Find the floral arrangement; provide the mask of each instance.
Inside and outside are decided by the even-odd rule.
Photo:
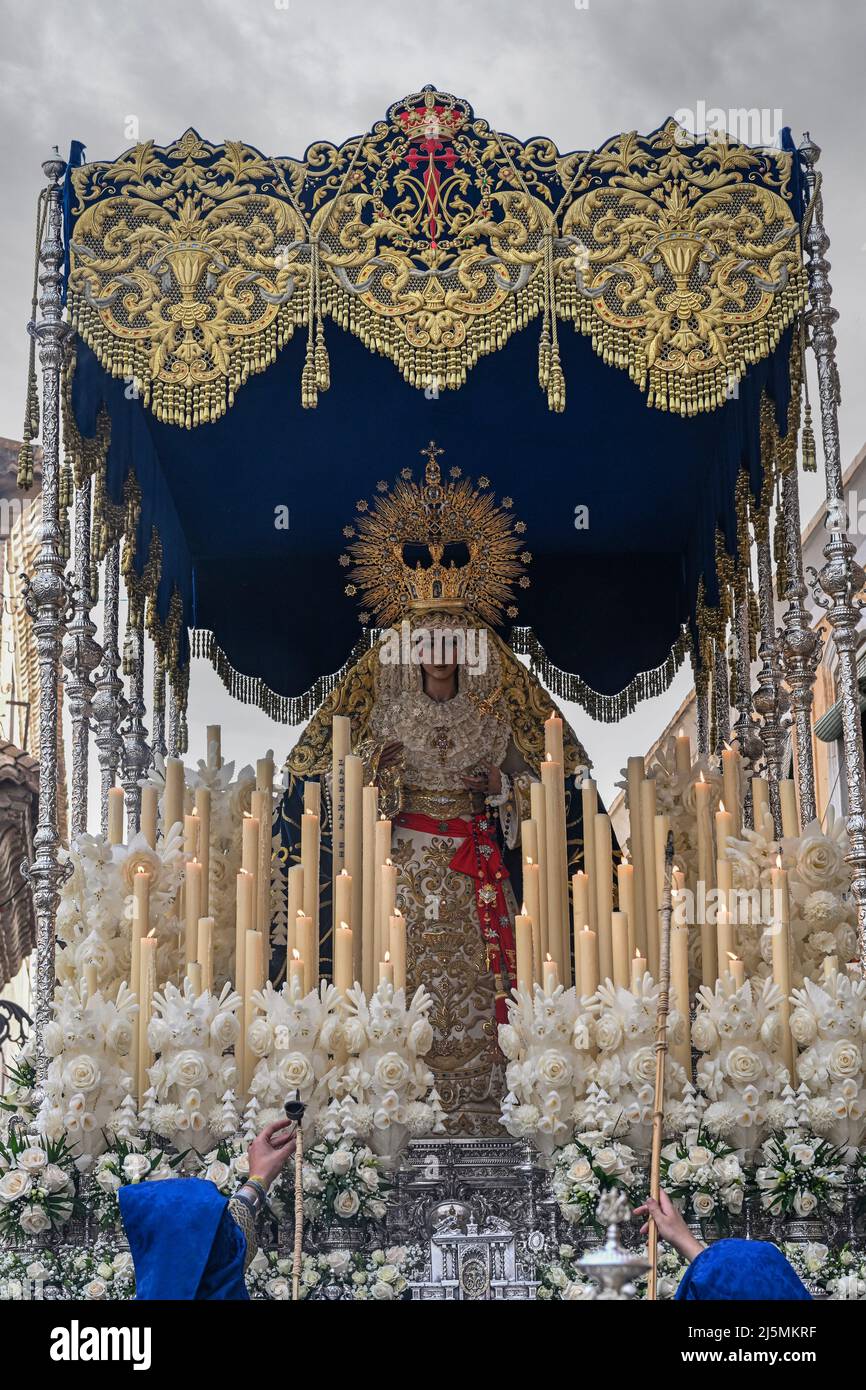
[[[0,1301],[34,1301],[42,1299],[46,1285],[55,1293],[63,1288],[62,1264],[57,1254],[47,1247],[36,1257],[13,1248],[0,1249]]]
[[[432,1003],[431,996],[420,986],[408,1002],[404,991],[382,981],[369,999],[358,987],[347,992],[348,1011],[341,1015],[337,1041],[341,1059],[326,1078],[331,1099],[326,1113],[319,1118],[318,1132],[331,1143],[342,1136],[364,1140],[389,1168],[395,1165],[409,1138],[443,1131],[442,1111],[431,1070],[422,1059],[432,1046],[433,1035],[428,1016]]]
[[[620,1110],[628,1130],[629,1141],[637,1148],[648,1149],[651,1134],[656,1064],[655,1038],[660,987],[645,973],[635,993],[607,982],[598,988],[593,1034],[598,1054],[592,1077]],[[673,1098],[681,1093],[686,1077],[682,1066],[668,1056],[665,1077],[666,1094]],[[668,1014],[668,1037],[671,1042],[681,1041],[684,1035],[684,1019],[675,1009]],[[578,1106],[575,1118],[581,1123],[584,1111]]]
[[[54,1140],[41,1136],[37,1138],[22,1133],[20,1127],[13,1124],[0,1143],[0,1234],[11,1240],[36,1236],[60,1229],[72,1216],[77,1206],[75,1165],[64,1138]]]
[[[779,1247],[812,1294],[823,1295],[831,1301],[866,1301],[866,1255],[861,1251],[854,1250],[847,1244],[834,1248],[820,1242],[786,1242]]]
[[[835,1143],[852,1148],[861,1145],[866,1129],[866,1090],[864,1086],[863,1040],[866,1035],[866,980],[851,981],[846,974],[833,971],[820,984],[810,979],[804,980],[802,987],[793,991],[790,1024],[793,1037],[802,1049],[797,1064],[798,1073],[812,1093],[808,1111],[809,1126],[815,1132],[825,1135]]]
[[[501,1122],[508,1133],[517,1138],[529,1138],[546,1156],[571,1138],[576,1118],[576,1108],[593,1077],[592,1040],[592,1014],[573,989],[558,988],[550,995],[537,985],[532,992],[520,989],[508,1003],[508,1023],[499,1026],[499,1045],[507,1060],[506,1079],[508,1090],[502,1102]]]
[[[134,876],[141,867],[150,875],[150,925],[157,938],[157,975],[165,980],[177,974],[181,964],[178,951],[177,919],[173,909],[183,875],[182,827],[176,826],[170,836],[154,850],[140,832],[126,845],[111,845],[101,836],[79,835],[68,851],[60,853],[72,867],[72,873],[62,887],[57,918],[57,939],[66,948],[56,951],[57,983],[80,987],[88,963],[96,964],[99,989],[105,998],[116,997],[119,985],[129,982]]]
[[[537,1268],[538,1284],[535,1297],[539,1301],[573,1301],[594,1299],[598,1292],[598,1285],[581,1271],[577,1263],[580,1254],[572,1244],[560,1244],[553,1259],[540,1263]]]
[[[693,1214],[702,1224],[712,1222],[721,1233],[729,1233],[730,1217],[741,1213],[745,1189],[745,1176],[736,1152],[718,1137],[699,1128],[688,1132],[661,1150],[661,1186],[684,1212]]]
[[[81,1154],[97,1155],[105,1146],[116,1114],[131,1090],[132,1080],[128,1063],[138,1007],[135,997],[121,981],[113,998],[105,997],[100,990],[89,999],[74,983],[59,987],[53,1005],[54,1018],[45,1026],[43,1038],[46,1053],[51,1059],[47,1069],[45,1096],[37,1121],[40,1131],[51,1139],[67,1138]]]
[[[352,1139],[341,1139],[335,1142],[323,1139],[305,1151],[302,1173],[305,1216],[321,1225],[336,1221],[357,1224],[383,1221],[386,1210],[383,1195],[385,1188],[381,1161],[369,1146]],[[293,1198],[294,1177],[284,1176],[274,1196],[286,1206]]]
[[[141,1140],[134,1143],[121,1139],[115,1139],[109,1148],[97,1158],[92,1171],[92,1183],[88,1189],[86,1202],[103,1231],[116,1229],[121,1222],[117,1193],[122,1186],[174,1177],[183,1158],[179,1155],[170,1155],[158,1148],[144,1148]]]
[[[658,1255],[658,1268],[657,1295],[659,1300],[669,1300],[674,1298],[682,1278],[689,1264],[675,1249],[660,1243]],[[649,1275],[643,1274],[634,1282],[638,1299],[646,1299]],[[640,1253],[646,1255],[647,1247],[641,1247]]]
[[[776,1216],[805,1218],[816,1217],[828,1212],[838,1212],[842,1209],[846,1178],[842,1151],[820,1136],[811,1135],[802,1128],[792,1128],[774,1134],[762,1144],[762,1162],[755,1172],[755,1181],[763,1208]]]
[[[135,1280],[132,1256],[127,1249],[118,1249],[116,1243],[101,1237],[91,1247],[61,1247],[59,1254],[60,1279],[68,1298],[73,1300],[102,1301],[132,1300],[135,1296]]]
[[[301,1299],[331,1298],[349,1301],[395,1301],[410,1297],[410,1281],[419,1274],[422,1263],[422,1252],[418,1246],[397,1246],[365,1253],[340,1250],[324,1254],[303,1256],[300,1283]],[[273,1251],[258,1251],[247,1272],[247,1285],[252,1299],[290,1300],[292,1291],[292,1261]]]
[[[6,1089],[0,1096],[0,1131],[5,1131],[12,1116],[17,1115],[28,1122],[34,1115],[33,1092],[37,1080],[33,1057],[35,1049],[35,1029],[21,1050],[12,1062],[5,1066]]]
[[[324,980],[319,989],[301,997],[293,994],[288,984],[276,991],[270,982],[252,998],[260,1011],[248,1029],[247,1045],[258,1059],[249,1092],[255,1103],[256,1123],[260,1126],[283,1117],[286,1097],[297,1091],[306,1106],[303,1125],[305,1134],[314,1130],[320,1111],[328,1104],[327,1076],[333,1066],[332,1055],[342,1040],[341,994]]]
[[[780,1127],[783,1122],[779,1099],[789,1076],[775,1054],[779,1043],[778,1010],[781,1000],[780,989],[770,980],[748,980],[737,989],[729,973],[711,989],[705,986],[698,991],[695,1021],[692,1026],[692,1043],[702,1055],[696,1070],[696,1083],[709,1101],[702,1120],[705,1132],[718,1135],[737,1149],[755,1148],[768,1131]]]
[[[155,1012],[147,1031],[149,1045],[157,1056],[149,1071],[150,1088],[142,1114],[144,1127],[164,1139],[179,1139],[185,1146],[201,1152],[212,1145],[214,1136],[224,1136],[227,1125],[237,1128],[238,1116],[232,1099],[237,1078],[234,1056],[229,1052],[240,1034],[237,1013],[242,999],[227,983],[218,996],[207,991],[196,996],[187,977],[182,991],[170,982],[153,998]]]
[[[596,1210],[601,1192],[613,1188],[623,1191],[631,1204],[636,1204],[641,1177],[636,1156],[630,1147],[600,1132],[583,1134],[556,1151],[553,1158],[552,1190],[564,1219],[576,1225],[597,1227]]]

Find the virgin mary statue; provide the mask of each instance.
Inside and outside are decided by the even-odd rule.
[[[498,622],[516,617],[512,587],[528,585],[523,524],[513,518],[508,497],[497,505],[483,476],[474,484],[453,467],[443,483],[434,444],[429,445],[423,484],[406,468],[391,489],[382,482],[374,504],[358,503],[359,517],[347,531],[347,594],[363,598],[362,623],[380,628],[379,640],[350,668],[328,696],[287,758],[289,781],[278,817],[285,867],[299,861],[303,782],[317,777],[321,781],[322,831],[320,918],[323,974],[330,970],[331,938],[330,815],[333,717],[351,718],[352,751],[363,758],[365,779],[379,787],[379,812],[392,819],[391,862],[397,866],[397,905],[407,922],[407,988],[424,984],[433,998],[434,1047],[428,1055],[450,1134],[500,1135],[499,1116],[505,1065],[497,1045],[497,1028],[515,980],[514,918],[522,899],[521,822],[530,817],[531,783],[538,780],[545,753],[544,720],[557,711],[546,691],[496,632]],[[563,723],[569,869],[582,853],[582,823],[573,774],[588,767],[586,754],[571,730]]]

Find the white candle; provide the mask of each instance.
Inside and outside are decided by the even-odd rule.
[[[179,759],[169,758],[165,760],[165,783],[163,797],[163,838],[166,839],[172,827],[183,822],[184,788],[184,765]]]
[[[393,985],[394,981],[394,971],[392,962],[390,960],[390,952],[386,950],[384,958],[379,964],[379,983],[388,983]]]
[[[344,921],[340,921],[334,936],[334,983],[337,989],[345,996],[352,987],[353,983],[353,933],[351,927]]]
[[[641,991],[642,981],[647,968],[647,959],[640,955],[640,952],[636,949],[635,955],[631,961],[631,992],[638,995]]]
[[[320,818],[315,812],[305,809],[301,816],[301,861],[304,872],[304,913],[313,921],[316,931],[315,967],[318,976],[319,948],[318,930],[319,916],[320,823]]]
[[[263,941],[261,933],[257,931],[247,931],[245,943],[245,985],[243,1029],[246,1038],[256,1012],[252,996],[263,986]],[[244,1092],[248,1092],[256,1064],[256,1056],[248,1046],[245,1050],[245,1069],[243,1087]]]
[[[594,826],[595,848],[595,891],[600,973],[602,980],[611,979],[613,975],[613,958],[611,921],[613,889],[612,843],[610,819],[607,814],[596,812]]]
[[[383,816],[376,822],[374,844],[375,875],[374,920],[374,953],[376,961],[381,961],[388,946],[388,934],[387,927],[388,917],[393,909],[392,903],[387,912],[383,913],[381,866],[390,860],[392,833],[391,821]]]
[[[744,962],[732,952],[728,952],[726,957],[727,963],[727,971],[731,976],[736,989],[742,987],[745,982],[745,969]]]
[[[664,813],[657,813],[654,819],[655,878],[657,897],[657,911],[655,920],[658,926],[661,920],[661,913],[663,906],[665,879],[665,860],[667,840],[670,832],[670,816]],[[655,979],[659,977],[660,929],[657,929],[655,939],[649,952],[649,968]]]
[[[589,894],[588,902],[589,914],[585,919],[593,930],[597,930],[598,918],[598,908],[596,882],[597,878],[596,855],[597,842],[595,832],[595,824],[598,811],[598,801],[597,786],[594,780],[586,776],[581,783],[581,801],[583,836],[583,869],[587,877]]]
[[[800,826],[797,805],[795,785],[793,779],[783,779],[779,783],[783,837],[790,838],[798,837],[800,833]]]
[[[733,835],[739,836],[742,797],[740,782],[740,765],[741,761],[739,751],[726,745],[722,753],[722,762],[724,801],[732,817]]]
[[[236,913],[234,986],[242,1001],[242,1009],[246,991],[245,965],[246,961],[246,934],[252,928],[254,912],[253,876],[242,869],[236,876]],[[244,1034],[242,1015],[240,1035],[236,1044],[235,1055],[238,1077],[238,1086],[242,1088],[245,1072],[246,1040]]]
[[[590,896],[590,886],[587,874],[581,869],[572,874],[572,926],[576,977],[575,981],[578,997],[586,992],[583,986],[579,941],[580,934],[585,926],[590,924],[589,900]]]
[[[524,914],[528,916],[532,923],[533,957],[533,979],[538,980],[541,976],[541,962],[542,958],[540,925],[541,905],[539,867],[532,857],[527,857],[523,864],[523,880]]]
[[[530,783],[530,795],[531,819],[536,823],[537,847],[537,857],[533,856],[539,866],[540,912],[540,936],[543,956],[547,954],[549,942],[548,927],[547,874],[547,860],[546,827],[547,823],[546,792],[544,785],[540,781]]]
[[[681,728],[676,737],[675,765],[677,773],[682,777],[688,779],[691,771],[691,750],[689,737]]]
[[[362,934],[361,949],[362,969],[361,982],[365,993],[369,996],[374,990],[375,940],[376,862],[376,825],[378,817],[378,789],[374,786],[364,786],[362,794]]]
[[[193,996],[198,997],[203,993],[203,976],[202,967],[200,963],[196,961],[191,961],[186,964],[185,974],[190,985]]]
[[[362,938],[363,926],[363,765],[361,757],[350,753],[345,758],[345,866],[352,880],[351,916],[346,919],[352,927],[354,958],[353,970],[354,978],[360,982],[362,978],[363,958]]]
[[[138,1058],[138,1098],[142,1099],[149,1085],[148,1070],[153,1065],[153,1055],[147,1040],[147,1031],[151,1017],[153,996],[156,990],[156,959],[157,941],[152,932],[140,941],[139,982],[140,980],[138,1028],[139,1035]]]
[[[147,783],[142,789],[141,814],[141,830],[147,842],[154,849],[157,842],[158,804],[159,795],[157,787]]]
[[[531,917],[526,911],[526,907],[524,903],[524,911],[515,916],[516,971],[517,976],[516,983],[519,989],[531,991],[534,981],[533,948],[533,925]]]
[[[290,994],[292,998],[302,997],[305,991],[305,966],[298,949],[294,947],[289,964],[290,968]]]
[[[716,848],[718,861],[726,857],[728,839],[736,838],[735,820],[733,815],[726,807],[725,802],[721,802],[719,810],[715,814]]]
[[[98,971],[96,962],[90,959],[85,966],[85,981],[84,981],[86,997],[88,1001],[94,997],[98,991]]]
[[[711,814],[711,787],[701,772],[700,780],[695,783],[695,800],[698,846],[698,881],[696,898],[700,898],[700,885],[704,884],[704,893],[708,894],[713,885],[713,836]],[[714,987],[717,975],[716,934],[711,924],[706,921],[707,913],[703,911],[701,924],[702,982],[710,988]]]
[[[681,1042],[672,1044],[674,1058],[684,1067],[687,1078],[691,1080],[691,1035],[688,944],[688,926],[671,924],[670,943],[671,981],[675,1005],[684,1022],[684,1036]],[[683,877],[680,873],[680,883],[677,888],[678,893],[683,891]]]
[[[202,915],[201,907],[202,895],[202,866],[196,859],[186,862],[184,883],[185,893],[185,961],[191,961],[196,959],[199,919]]]
[[[753,816],[754,828],[759,831],[762,829],[766,817],[770,815],[769,784],[766,778],[760,777],[754,777],[751,781],[753,808]]]
[[[351,750],[351,719],[345,716],[334,715],[332,721],[332,770],[331,795],[332,817],[332,863],[334,879],[338,875],[345,863],[345,772],[344,761],[346,756]]]
[[[643,894],[646,929],[647,960],[658,960],[659,940],[658,891],[656,880],[655,827],[656,807],[656,786],[654,778],[648,778],[640,784],[641,850],[643,869]]]
[[[541,778],[545,791],[546,813],[547,818],[546,827],[548,930],[549,953],[555,953],[557,961],[564,956],[561,882],[564,862],[562,854],[559,799],[560,795],[562,770],[550,757],[541,763]]]
[[[213,941],[215,921],[213,917],[204,915],[200,918],[198,924],[198,939],[197,960],[201,968],[201,988],[213,994]]]
[[[209,768],[218,769],[222,767],[221,742],[221,725],[206,725],[206,760]]]
[[[594,995],[598,989],[599,979],[598,935],[587,925],[578,934],[580,958],[580,969],[581,991],[582,997],[588,997]]]
[[[141,950],[141,941],[150,933],[149,908],[149,897],[150,875],[142,865],[137,868],[133,881],[133,905],[130,964],[130,989],[136,997],[136,1002],[140,1004],[141,981],[140,976]],[[133,1031],[131,1070],[134,1083],[138,1084],[138,1071],[139,1031],[137,1025]]]
[[[125,796],[122,788],[112,787],[108,791],[108,842],[112,845],[123,845],[124,812],[125,808]]]
[[[643,757],[630,756],[627,761],[627,791],[629,815],[629,837],[635,878],[634,889],[634,913],[633,932],[636,945],[645,951],[647,939],[643,882],[643,857],[641,831],[641,798],[640,787],[645,778],[645,767]]]
[[[297,947],[304,962],[304,994],[314,990],[318,990],[320,961],[318,936],[315,922],[308,914],[302,914],[296,918],[296,935]]]
[[[628,922],[629,944],[629,958],[632,956],[637,945],[636,930],[636,917],[634,868],[625,853],[622,861],[617,867],[618,899],[619,909],[626,917]]]
[[[199,831],[197,856],[202,864],[202,913],[206,916],[209,912],[210,836],[211,814],[211,792],[209,787],[197,787],[195,791],[195,811],[198,819]]]
[[[293,949],[297,944],[296,937],[296,920],[299,915],[304,915],[304,872],[302,864],[296,864],[291,867],[288,872],[287,935],[287,956],[290,957]]]
[[[790,1027],[790,909],[788,878],[787,871],[782,867],[780,854],[776,866],[771,872],[774,903],[774,919],[771,931],[773,979],[782,993],[782,1001],[779,1007],[779,1018],[781,1037],[781,1059],[788,1070],[790,1083],[796,1081],[793,1066],[794,1050]]]
[[[629,988],[630,978],[629,925],[627,915],[616,910],[611,916],[612,928],[613,975],[613,980],[616,985],[625,989]]]
[[[543,964],[543,985],[545,994],[553,994],[559,985],[559,974],[558,963],[551,958],[549,953]]]
[[[197,858],[199,851],[199,822],[197,814],[193,811],[189,814],[185,814],[183,823],[184,827],[183,854],[190,859]]]
[[[349,927],[353,925],[352,917],[353,879],[347,869],[343,868],[334,880],[334,905],[333,912],[334,920],[338,922],[346,922]]]
[[[407,927],[406,920],[396,907],[389,919],[389,954],[394,967],[394,980],[395,988],[405,990],[407,985]]]

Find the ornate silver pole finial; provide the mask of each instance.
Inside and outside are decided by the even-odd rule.
[[[63,643],[62,659],[67,671],[65,682],[69,703],[72,731],[71,826],[72,837],[87,831],[88,794],[88,746],[94,689],[92,674],[100,662],[102,653],[95,639],[96,626],[91,617],[92,598],[91,585],[91,478],[81,480],[75,496],[75,546],[72,588],[72,613]]]
[[[758,582],[758,598],[761,634],[758,655],[761,665],[757,678],[758,686],[753,699],[754,707],[761,720],[761,736],[766,774],[769,785],[769,797],[776,837],[782,835],[780,788],[784,736],[781,726],[779,655],[776,633],[772,554],[768,528],[756,536],[756,555]]]
[[[123,747],[122,762],[122,780],[125,793],[128,838],[132,838],[140,829],[141,799],[141,781],[151,765],[151,752],[147,742],[147,730],[142,720],[146,709],[143,696],[144,682],[144,615],[142,610],[131,616],[127,626],[124,655],[124,669],[129,678],[129,692],[126,717],[121,731]]]
[[[64,634],[68,596],[64,572],[59,505],[60,386],[62,365],[72,329],[62,321],[62,270],[64,257],[61,186],[66,167],[56,150],[41,166],[48,182],[45,236],[41,248],[39,320],[28,327],[38,342],[42,381],[42,482],[40,547],[26,591],[26,609],[33,623],[39,673],[39,806],[33,861],[25,869],[33,894],[36,922],[37,977],[34,1025],[36,1042],[37,1103],[41,1103],[48,1062],[44,1047],[44,1030],[51,1018],[54,989],[55,924],[60,888],[71,868],[59,862],[58,793],[58,692],[62,638]]]
[[[618,1188],[601,1193],[596,1213],[599,1224],[605,1227],[605,1240],[601,1248],[589,1250],[576,1264],[586,1275],[599,1283],[600,1289],[597,1298],[607,1300],[624,1300],[635,1296],[633,1290],[627,1293],[626,1288],[649,1269],[649,1261],[642,1255],[624,1248],[619,1239],[619,1225],[630,1218],[631,1209],[625,1196]]]
[[[807,132],[800,147],[811,198],[805,221],[805,243],[810,291],[807,321],[818,375],[827,503],[826,529],[831,533],[823,552],[826,562],[819,574],[809,568],[813,598],[827,613],[838,660],[837,683],[842,706],[843,745],[848,807],[847,823],[853,894],[857,905],[860,960],[866,964],[866,775],[860,718],[857,661],[858,629],[862,604],[856,597],[864,582],[864,571],[855,559],[856,550],[847,534],[838,422],[840,391],[833,326],[839,315],[834,308],[826,254],[830,243],[823,222],[822,176],[816,168],[821,151]]]
[[[120,542],[116,540],[107,551],[105,567],[103,610],[103,646],[102,663],[95,677],[95,693],[93,699],[93,716],[96,729],[95,742],[98,749],[101,774],[101,819],[102,835],[108,836],[108,791],[115,785],[123,744],[119,730],[126,713],[126,702],[123,695],[123,683],[119,673],[121,662],[119,647],[119,598]]]
[[[785,596],[788,606],[783,618],[780,643],[785,678],[791,693],[791,704],[794,726],[800,816],[803,827],[816,818],[815,782],[812,737],[813,687],[823,644],[803,601],[808,591],[804,582],[797,466],[792,466],[782,477],[782,507],[788,584]]]

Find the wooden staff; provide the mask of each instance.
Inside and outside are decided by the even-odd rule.
[[[672,895],[672,878],[674,847],[673,834],[669,832],[666,840],[664,858],[664,879],[659,931],[659,991],[657,1012],[655,1089],[654,1100],[650,1174],[650,1195],[655,1202],[659,1202],[661,1153],[663,1138],[665,1065],[668,1047],[667,1038],[667,1020],[669,1005],[670,973],[670,942]],[[648,1241],[649,1270],[647,1300],[657,1301],[658,1265],[658,1229],[652,1215],[649,1220]]]

